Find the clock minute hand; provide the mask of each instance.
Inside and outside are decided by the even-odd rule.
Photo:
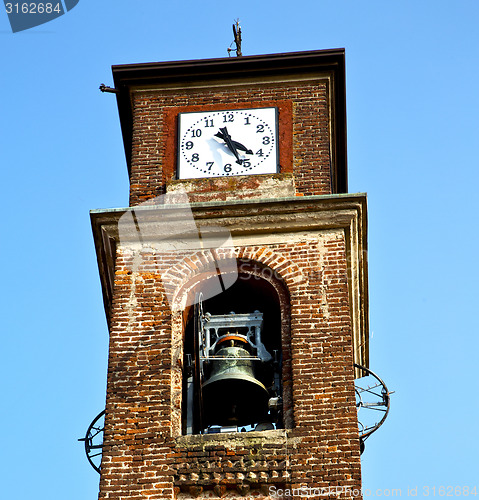
[[[236,162],[241,165],[242,161],[239,157],[237,150],[227,130],[227,127],[220,128],[220,132],[214,135],[225,141],[225,142],[227,146],[234,155],[236,157],[237,161]]]

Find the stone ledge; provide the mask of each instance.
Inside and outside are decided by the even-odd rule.
[[[181,436],[176,438],[176,442],[177,446],[186,447],[203,448],[213,446],[219,446],[234,447],[239,446],[242,448],[250,446],[262,446],[265,444],[272,444],[283,445],[288,438],[286,429],[279,429],[277,430],[242,432],[235,432],[219,434],[205,434]]]
[[[176,180],[172,181],[167,184],[167,194],[186,191],[191,202],[224,201],[249,199],[272,198],[272,199],[296,196],[293,174],[282,174],[274,174],[247,176],[237,176],[231,177]]]

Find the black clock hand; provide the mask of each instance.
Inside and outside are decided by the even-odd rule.
[[[237,163],[241,165],[242,161],[239,157],[238,153],[229,134],[227,130],[227,127],[222,127],[224,128],[220,128],[220,132],[216,134],[216,135],[224,140],[229,150],[233,153],[237,160]]]
[[[236,141],[232,140],[232,144],[237,148],[235,149],[243,151],[247,154],[251,154],[250,155],[254,154],[252,150],[247,148],[242,144]],[[218,133],[214,135],[226,141],[224,137],[222,132],[218,132]]]
[[[227,127],[222,127],[224,128],[220,128],[220,132],[214,135],[224,140],[227,146],[234,155],[236,157],[237,161],[236,162],[241,165],[243,161],[240,159],[236,148],[227,130]]]
[[[254,154],[253,151],[247,148],[243,145],[240,143],[236,141],[232,141],[232,142],[238,151],[239,150],[244,151],[245,153],[250,155]]]

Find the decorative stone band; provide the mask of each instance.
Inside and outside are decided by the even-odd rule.
[[[272,491],[283,489],[289,484],[291,479],[289,455],[292,450],[287,448],[294,446],[295,440],[287,437],[287,431],[282,430],[233,434],[192,436],[184,436],[177,438],[177,451],[187,457],[196,457],[194,462],[186,461],[177,465],[174,484],[178,498],[205,497],[220,497],[233,498],[237,496],[243,498],[247,495],[264,498]],[[236,454],[239,449],[241,454]]]

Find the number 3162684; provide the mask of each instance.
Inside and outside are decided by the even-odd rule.
[[[26,3],[6,3],[5,5],[7,14],[45,14],[43,13],[50,14],[55,13],[62,14],[62,8],[60,3],[54,3],[28,2]]]

